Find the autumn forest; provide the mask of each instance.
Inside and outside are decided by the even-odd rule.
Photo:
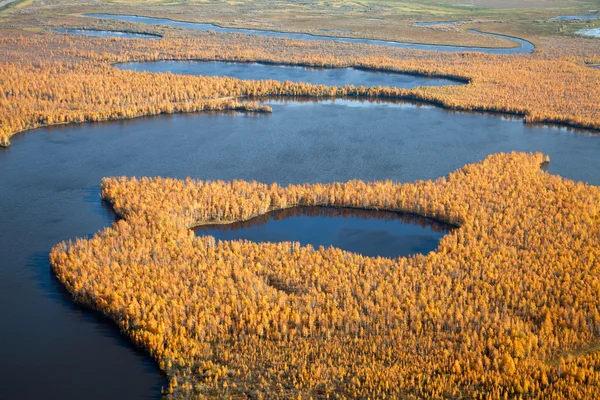
[[[510,6],[495,0],[479,1],[471,8],[443,1],[277,3],[0,1],[0,315],[7,325],[0,334],[0,375],[8,397],[218,399],[600,399],[600,181],[595,150],[600,150],[600,19],[591,2],[542,1]],[[361,219],[385,219],[384,212],[406,216],[392,222],[425,228],[427,220],[442,226],[433,251],[416,251],[427,231],[417,231],[398,240],[415,243],[408,256],[389,257],[296,241],[219,240],[193,230],[200,226],[259,221],[276,235],[278,229],[307,232],[301,221],[285,228],[269,228],[269,212],[287,221],[299,207],[306,218],[323,218],[322,209],[357,210]],[[297,66],[304,75],[325,70],[335,84],[117,68],[124,63],[229,62],[242,72],[246,65]],[[410,86],[345,83],[341,69],[405,76],[417,82]],[[340,237],[394,243],[390,232],[364,232],[349,222],[339,232],[318,232]],[[439,78],[455,84],[424,85],[425,78]]]

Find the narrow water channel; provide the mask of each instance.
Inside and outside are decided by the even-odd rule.
[[[451,52],[483,52],[491,54],[527,54],[533,52],[534,46],[531,42],[515,37],[471,30],[472,33],[497,37],[512,41],[515,46],[506,48],[473,47],[414,43],[367,39],[296,33],[250,29],[221,27],[213,24],[178,21],[164,18],[157,18],[128,15],[106,14],[86,14],[86,16],[95,18],[159,25],[170,26],[194,30],[244,34],[309,41],[331,41],[348,43],[367,44],[400,48],[434,51]]]

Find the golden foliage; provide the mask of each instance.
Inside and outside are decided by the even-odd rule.
[[[175,36],[159,40],[95,39],[53,34],[22,36],[6,35],[0,39],[1,68],[0,81],[4,90],[0,92],[0,143],[8,144],[8,138],[16,132],[48,124],[126,118],[153,114],[247,107],[229,97],[284,95],[321,97],[348,96],[389,97],[423,101],[458,110],[494,111],[521,115],[529,122],[550,122],[600,130],[600,73],[583,65],[599,56],[582,51],[568,56],[560,46],[535,55],[509,56],[424,52],[351,44],[320,42],[307,42],[237,35],[218,35],[205,33],[196,37],[184,38]],[[332,67],[352,66],[371,69],[448,77],[469,81],[469,85],[446,87],[423,87],[410,90],[378,88],[332,88],[302,84],[287,84],[271,81],[258,82],[120,71],[110,67],[113,62],[166,60],[213,60],[250,61]]]
[[[279,186],[240,181],[214,182],[160,178],[109,178],[102,181],[102,194],[124,218],[91,239],[60,244],[51,251],[52,270],[77,300],[111,317],[130,338],[149,351],[169,377],[172,397],[335,398],[421,398],[465,397],[498,399],[508,397],[555,398],[598,398],[600,394],[600,354],[596,351],[600,333],[600,189],[553,176],[539,169],[544,156],[512,153],[495,155],[436,180],[402,184],[386,181]],[[244,241],[217,242],[213,237],[196,237],[189,228],[198,224],[243,220],[272,210],[298,206],[327,206],[411,212],[460,225],[441,240],[437,252],[394,259],[365,257],[333,248],[302,247],[296,243],[260,244]]]

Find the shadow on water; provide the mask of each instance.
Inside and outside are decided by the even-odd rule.
[[[83,189],[85,193],[83,197],[83,202],[87,203],[95,214],[104,217],[107,221],[107,227],[121,219],[121,218],[115,211],[111,203],[101,198],[101,192],[100,187],[94,186]]]
[[[330,246],[367,256],[392,258],[420,253],[425,254],[436,249],[440,239],[455,227],[431,219],[410,214],[387,211],[381,211],[345,208],[319,207],[296,207],[288,209],[273,211],[249,220],[228,224],[215,224],[199,226],[193,229],[198,236],[212,236],[219,240],[234,240],[243,239],[255,242],[298,242],[302,245],[311,245],[316,248],[320,246],[328,247]]]
[[[144,372],[161,376],[163,382],[150,389],[157,395],[148,398],[159,398],[163,388],[167,386],[166,378],[155,362],[148,356],[147,352],[137,346],[123,334],[114,322],[99,312],[83,306],[76,302],[71,295],[55,275],[51,268],[49,261],[49,257],[50,249],[46,252],[38,252],[30,256],[27,266],[35,275],[37,284],[45,296],[47,298],[57,302],[65,309],[72,314],[78,319],[91,324],[96,327],[96,332],[108,339],[119,347],[133,352],[139,358],[144,360],[142,366]],[[115,360],[115,368],[118,368],[118,360]]]

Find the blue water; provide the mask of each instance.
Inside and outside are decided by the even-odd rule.
[[[219,240],[232,240],[243,239],[255,242],[282,242],[289,241],[298,242],[303,245],[334,247],[368,256],[379,256],[392,258],[420,253],[425,254],[436,249],[440,239],[450,230],[449,226],[421,217],[390,212],[314,207],[301,207],[285,210],[275,211],[248,221],[222,225],[207,225],[198,227],[194,230],[198,236],[213,236]]]
[[[585,29],[576,31],[575,33],[584,36],[596,38],[600,38],[600,28],[593,28],[591,29]]]
[[[411,88],[419,86],[431,86],[458,85],[462,83],[453,80],[405,74],[370,71],[348,68],[329,69],[274,65],[268,64],[201,61],[158,61],[154,62],[137,62],[117,64],[117,69],[156,72],[168,72],[176,74],[212,76],[224,76],[247,80],[271,80],[301,82],[334,86],[342,86],[349,85],[374,87],[379,86],[385,86],[403,88]]]
[[[566,21],[585,20],[591,20],[600,18],[596,15],[581,15],[579,16],[559,16],[552,18],[552,20],[561,21]]]

